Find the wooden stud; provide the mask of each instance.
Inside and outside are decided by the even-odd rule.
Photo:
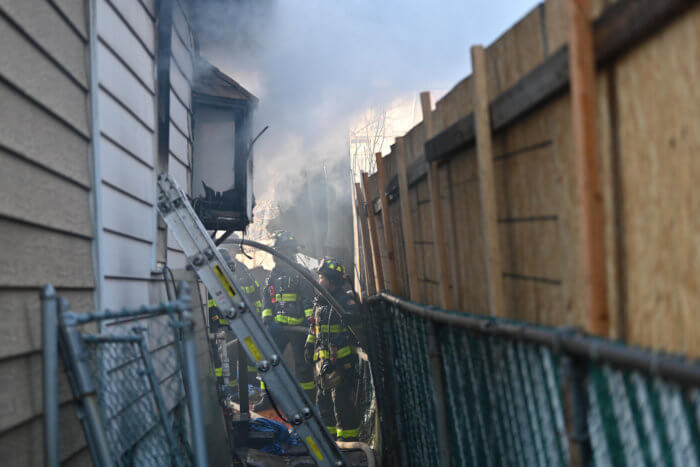
[[[493,161],[492,139],[490,122],[488,88],[488,81],[485,52],[482,46],[474,46],[471,50],[472,65],[474,81],[475,125],[476,134],[478,174],[483,233],[485,244],[484,250],[487,274],[489,311],[492,316],[504,317],[504,295],[502,269],[501,252],[497,220],[497,210]]]
[[[439,274],[439,282],[441,302],[441,306],[446,309],[453,309],[453,304],[452,295],[450,292],[450,282],[448,265],[447,246],[444,231],[444,222],[440,192],[440,187],[438,177],[438,167],[436,162],[431,162],[428,169],[428,182],[431,195],[431,201],[432,225],[435,249],[437,253],[436,257],[437,267]],[[434,131],[433,129],[431,97],[429,92],[422,92],[420,96],[426,140],[432,138]]]
[[[375,217],[371,199],[372,200],[369,188],[369,178],[367,172],[362,172],[362,184],[366,202],[369,231],[369,236],[372,255],[371,257],[374,271],[375,285],[376,292],[378,292],[384,289],[384,278],[379,247],[378,237]]]
[[[361,244],[363,253],[363,265],[365,273],[365,285],[366,293],[370,296],[376,294],[377,290],[376,288],[374,270],[372,258],[372,251],[368,224],[367,205],[363,197],[360,183],[355,183],[358,213],[358,221],[360,225],[361,235],[359,242]]]
[[[352,215],[353,227],[353,268],[352,275],[354,279],[353,288],[361,298],[363,294],[363,289],[361,280],[362,272],[364,269],[361,263],[361,245],[360,224],[359,226],[361,204],[359,199],[357,196],[358,192],[355,185],[352,188],[353,192],[350,194],[354,199]],[[364,293],[367,293],[366,287]]]
[[[413,229],[414,223],[412,214],[410,209],[409,192],[407,173],[406,152],[405,143],[402,137],[396,138],[398,181],[399,187],[399,196],[406,262],[409,286],[409,298],[414,301],[421,301],[418,278],[414,236]]]
[[[384,168],[384,163],[381,152],[377,152],[375,156],[376,161],[379,191],[382,209],[382,215],[385,238],[389,268],[391,285],[390,292],[397,295],[399,289],[398,284],[398,275],[395,256],[395,252],[393,242],[393,230],[389,213],[389,207],[385,189],[386,183],[386,176]]]
[[[584,306],[586,311],[588,332],[607,337],[609,328],[609,319],[606,294],[606,279],[604,241],[604,209],[599,174],[600,163],[598,152],[597,116],[595,70],[591,14],[592,10],[590,0],[569,0],[570,62],[570,89],[572,104],[572,119],[578,181],[579,206],[582,248],[581,266],[582,270]]]

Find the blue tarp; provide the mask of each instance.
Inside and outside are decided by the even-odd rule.
[[[273,432],[274,436],[273,440],[261,450],[268,453],[278,455],[284,455],[289,447],[301,445],[301,441],[297,435],[289,432],[288,428],[283,424],[279,422],[263,418],[251,419],[250,426],[251,431],[266,432]]]

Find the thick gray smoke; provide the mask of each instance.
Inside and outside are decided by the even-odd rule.
[[[255,147],[255,193],[258,200],[274,198],[279,204],[282,213],[277,226],[293,230],[308,243],[313,243],[309,217],[313,217],[316,233],[347,224],[351,218],[350,171],[347,140],[350,127],[367,109],[388,106],[398,98],[409,98],[424,90],[448,90],[470,72],[469,46],[476,43],[489,44],[537,3],[532,0],[208,0],[195,3],[202,55],[259,97],[255,129],[271,126]],[[338,242],[350,246],[351,237]]]
[[[350,124],[360,113],[369,108],[389,104],[398,97],[410,96],[422,90],[450,88],[470,72],[468,49],[474,43],[489,44],[537,3],[532,0],[332,0],[211,0],[198,3],[198,21],[204,30],[201,53],[261,98],[256,118],[258,128],[270,124],[270,129],[256,147],[256,194],[263,197],[275,186],[277,198],[284,196],[284,188],[290,181],[293,185],[300,170],[319,165],[321,161],[347,157],[347,136]]]

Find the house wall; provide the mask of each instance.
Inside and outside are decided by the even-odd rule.
[[[183,5],[179,1],[174,2],[171,73],[169,157],[167,167],[159,167],[157,158],[156,79],[155,64],[157,32],[153,7],[151,3],[126,0],[97,0],[97,70],[99,86],[98,101],[98,123],[100,130],[100,153],[102,232],[101,254],[104,283],[101,306],[111,308],[136,305],[165,299],[162,276],[156,272],[157,244],[164,237],[156,235],[158,227],[155,205],[157,174],[166,169],[188,193],[191,170],[191,96],[193,42]],[[184,267],[184,257],[173,238],[167,240],[167,265],[173,269]]]
[[[97,13],[99,106],[101,185],[101,202],[103,241],[101,248],[103,279],[102,307],[111,308],[129,307],[168,300],[160,271],[163,260],[172,269],[176,280],[189,280],[192,290],[198,358],[203,393],[209,398],[214,397],[216,403],[206,405],[205,422],[223,434],[222,415],[214,395],[209,394],[214,382],[207,376],[210,372],[210,359],[203,311],[205,306],[199,298],[195,275],[184,271],[186,259],[175,239],[167,233],[155,209],[157,175],[166,170],[186,193],[191,194],[192,150],[192,104],[191,95],[194,76],[194,39],[190,24],[187,4],[179,0],[173,1],[172,53],[170,67],[170,100],[169,155],[166,167],[159,164],[157,141],[157,83],[156,79],[157,25],[153,1],[117,0],[97,0]],[[151,348],[159,347],[170,338],[169,334],[148,343]],[[156,362],[156,371],[163,382],[170,376]],[[226,452],[210,456],[213,462]],[[166,397],[171,408],[177,401]],[[219,444],[225,448],[226,440],[221,438]]]
[[[0,458],[5,465],[34,466],[43,464],[41,365],[41,330],[39,292],[41,286],[49,282],[79,310],[93,309],[94,278],[92,248],[93,230],[90,209],[90,134],[88,96],[88,21],[86,1],[64,2],[0,0],[0,122],[0,246],[0,433]],[[61,459],[65,465],[89,465],[89,458],[65,377],[60,378]]]
[[[43,464],[40,287],[51,282],[76,311],[90,311],[98,307],[116,308],[160,301],[166,299],[161,274],[155,274],[158,231],[154,183],[159,169],[166,169],[189,194],[192,163],[191,98],[194,42],[185,2],[175,1],[171,71],[170,152],[167,167],[157,167],[155,54],[156,42],[155,0],[33,1],[0,0],[0,122],[0,309],[0,460],[10,466],[34,466]],[[91,465],[66,378],[61,372],[59,389],[61,462],[65,465]],[[194,295],[195,314],[202,381],[206,381],[209,363],[201,301]],[[167,239],[167,264],[183,278],[178,269],[184,268],[185,258],[172,238]],[[97,47],[90,51],[90,3],[95,5]],[[91,56],[97,85],[91,102]],[[101,243],[93,235],[99,224]],[[99,174],[99,183],[93,185],[93,174]],[[93,215],[92,206],[96,206],[101,216]]]

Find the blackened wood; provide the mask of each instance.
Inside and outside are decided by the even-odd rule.
[[[677,16],[684,12],[690,7],[696,4],[698,0],[624,0],[616,3],[606,9],[594,23],[594,46],[597,65],[604,64],[614,59]]]
[[[426,141],[425,146],[425,152],[426,160],[430,162],[443,160],[448,158],[464,147],[475,143],[474,119],[474,114],[470,113],[434,137]]]

